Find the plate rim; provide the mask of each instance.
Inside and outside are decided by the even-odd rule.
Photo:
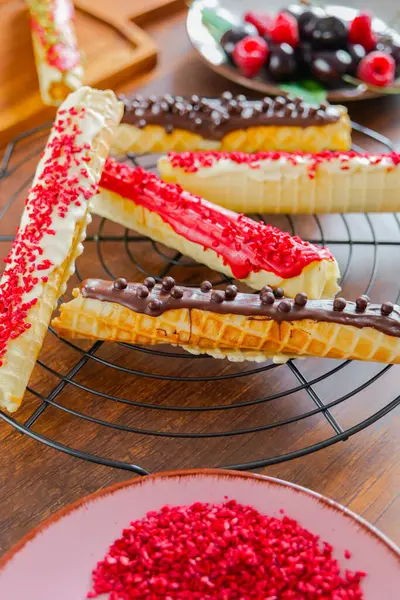
[[[274,486],[290,488],[306,496],[311,496],[313,500],[321,503],[330,509],[336,510],[350,520],[355,522],[369,534],[374,536],[380,544],[385,546],[400,564],[400,547],[373,525],[360,516],[334,500],[303,486],[288,481],[262,474],[252,472],[211,468],[185,469],[173,471],[164,471],[144,476],[139,476],[109,485],[84,496],[65,506],[60,509],[29,531],[0,558],[0,576],[12,559],[30,542],[52,525],[83,506],[101,498],[115,493],[122,489],[142,485],[147,481],[163,479],[179,479],[189,477],[199,477],[203,476],[210,477],[247,479]]]

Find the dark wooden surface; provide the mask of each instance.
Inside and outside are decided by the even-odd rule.
[[[284,427],[257,434],[233,437],[190,440],[145,436],[104,427],[79,419],[51,405],[33,426],[36,432],[85,451],[120,460],[135,462],[150,471],[237,463],[290,452],[331,436],[334,432],[323,417],[315,416]],[[374,524],[399,544],[400,540],[400,425],[399,410],[395,410],[373,425],[349,439],[313,454],[266,468],[261,472],[309,487],[342,503]],[[31,528],[60,508],[83,495],[131,476],[128,472],[85,462],[49,448],[17,432],[0,421],[0,555]],[[144,429],[197,432],[233,430],[287,419],[316,407],[304,390],[259,406],[222,411],[202,413],[150,410],[113,402],[68,384],[56,401],[65,407],[121,425]],[[139,378],[103,366],[91,359],[76,377],[78,383],[122,398],[164,405],[199,406],[228,405],[265,396],[298,385],[296,374],[284,366],[267,373],[217,382],[181,383]],[[186,36],[183,15],[174,15],[162,25],[149,28],[163,51],[158,65],[153,73],[125,87],[124,92],[139,88],[146,93],[217,94],[230,85],[207,69],[192,50]],[[344,288],[346,296],[354,296],[366,289],[373,269],[374,246],[361,244],[372,239],[400,241],[399,229],[394,217],[377,215],[371,218],[348,216],[347,223],[352,237],[360,242],[354,246]],[[114,346],[101,347],[98,356],[122,365],[152,373],[185,376],[234,374],[254,367],[231,365],[210,360],[164,359]],[[399,394],[399,368],[393,368],[372,385],[334,408],[332,412],[344,428],[351,427],[385,405]],[[16,200],[0,224],[0,234],[12,234],[19,219],[23,198],[37,159],[32,153],[43,145],[43,135],[17,147],[12,160],[15,171],[1,186],[1,207],[14,191]],[[352,118],[400,141],[400,103],[396,97],[350,105]],[[376,301],[395,298],[399,290],[398,277],[400,247],[382,246],[378,250],[372,295]],[[363,384],[381,369],[375,365],[354,364],[314,387],[324,402],[329,402]],[[41,357],[44,363],[64,376],[82,355],[48,335]],[[113,272],[139,278],[120,242],[108,241],[100,244],[106,263]],[[104,275],[93,241],[89,241],[78,265],[81,276]],[[164,264],[147,243],[129,245],[138,260],[150,270],[159,272]],[[46,396],[61,379],[39,365],[31,381],[32,388]],[[335,367],[334,362],[311,360],[296,363],[296,367],[310,380]],[[321,218],[324,235],[333,242],[348,234],[339,216]],[[314,219],[295,219],[296,230],[305,237],[318,238],[319,232]],[[171,274],[197,282],[207,274],[207,270],[177,268]],[[16,417],[23,423],[40,403],[28,392],[23,407]],[[349,256],[348,245],[330,243],[342,266],[346,264]],[[108,223],[103,233],[118,236],[122,231]],[[96,234],[98,224],[95,220],[88,235]],[[280,218],[279,225],[290,229],[288,222]],[[8,243],[2,242],[0,250],[4,256]]]

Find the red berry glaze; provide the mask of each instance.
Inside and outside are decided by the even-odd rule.
[[[256,273],[262,270],[272,272],[283,279],[299,276],[306,266],[315,261],[334,260],[333,256],[328,249],[318,247],[278,229],[215,205],[201,198],[183,190],[180,186],[163,182],[153,173],[108,159],[102,175],[100,186],[118,194],[155,213],[178,234],[206,249],[213,250],[230,267],[235,278],[244,279],[251,273]]]
[[[244,76],[250,78],[255,77],[259,72],[267,60],[269,53],[269,48],[267,43],[263,38],[247,36],[235,45],[232,56],[235,63]]]
[[[353,20],[350,24],[349,31],[349,41],[354,44],[359,44],[363,46],[368,53],[376,47],[377,41],[376,35],[372,29],[372,18],[369,12],[360,12]]]
[[[259,13],[252,11],[250,11],[244,14],[244,21],[251,24],[255,26],[260,36],[268,36],[273,26],[274,21],[272,17],[265,13]]]
[[[299,31],[297,21],[291,14],[284,12],[278,14],[270,32],[271,41],[275,44],[279,44],[286,43],[293,47],[297,46],[299,42]]]
[[[395,78],[396,64],[392,56],[383,52],[376,51],[370,53],[362,59],[358,68],[357,74],[360,80],[378,87],[385,87],[393,83]]]
[[[301,526],[297,521],[284,514],[279,518],[262,514],[254,508],[230,500],[221,504],[194,503],[190,506],[165,506],[159,511],[151,511],[143,518],[130,523],[92,572],[92,588],[86,596],[92,599],[100,596],[106,600],[132,600],[138,598],[145,600],[362,600],[364,596],[360,583],[367,574],[340,568],[332,546]]]

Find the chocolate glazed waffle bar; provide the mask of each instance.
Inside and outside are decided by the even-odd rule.
[[[182,190],[179,186],[162,182],[155,174],[109,159],[104,169],[100,185],[100,193],[94,197],[91,204],[92,212],[134,230],[170,247],[215,270],[242,281],[259,291],[265,284],[275,288],[283,285],[288,296],[293,297],[300,291],[305,291],[310,298],[333,297],[338,290],[337,280],[339,271],[335,257],[325,248],[321,248],[285,233],[276,228],[224,209]]]
[[[82,253],[86,227],[90,219],[88,199],[97,192],[97,186],[112,137],[112,131],[122,115],[122,106],[111,91],[99,91],[84,86],[69,96],[58,112],[46,146],[38,165],[33,183],[26,201],[20,224],[10,252],[5,260],[6,266],[0,282],[0,407],[12,412],[20,405],[25,389],[39,352],[57,299],[64,293],[68,279],[74,271],[75,259]]]
[[[124,117],[121,124],[117,129],[113,144],[113,150],[116,154],[131,152],[139,153],[175,151],[193,151],[210,150],[254,152],[270,150],[319,152],[325,149],[347,151],[351,145],[351,124],[345,107],[327,105],[309,106],[300,99],[291,97],[265,98],[261,100],[250,100],[241,95],[234,98],[230,92],[225,92],[221,97],[213,99],[204,98],[194,95],[187,99],[177,96],[148,97],[136,96],[130,99],[122,98],[125,105]]]
[[[180,184],[185,189],[221,206],[238,212],[257,213],[313,214],[343,212],[392,212],[400,210],[400,154],[360,154],[353,152],[290,153],[278,152],[240,153],[210,152],[197,152],[171,153],[159,159],[158,167],[163,180]]]
[[[284,292],[265,287],[259,295],[239,293],[234,285],[229,285],[224,291],[214,290],[209,282],[204,282],[199,289],[176,286],[172,277],[166,277],[159,286],[149,277],[141,284],[130,283],[120,278],[113,282],[94,279],[85,280],[79,289],[74,290],[74,300],[60,306],[60,316],[53,321],[53,325],[60,334],[69,337],[97,339],[147,345],[167,343],[184,348],[192,353],[206,353],[219,358],[226,357],[234,361],[249,360],[261,361],[274,356],[279,361],[292,357],[316,356],[329,358],[365,360],[389,363],[400,363],[400,307],[389,303],[380,305],[370,304],[367,296],[361,296],[355,303],[339,298],[332,300],[309,300],[304,292],[297,294],[294,300],[282,297]]]

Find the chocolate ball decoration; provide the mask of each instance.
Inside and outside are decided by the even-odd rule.
[[[136,289],[136,294],[139,298],[143,299],[148,297],[150,292],[148,288],[144,285],[139,285]]]
[[[296,295],[294,301],[297,306],[304,306],[307,304],[308,298],[306,293],[302,292]]]
[[[223,292],[218,290],[214,290],[211,295],[211,301],[217,303],[222,303],[224,300],[224,294]]]
[[[225,299],[230,300],[232,300],[237,296],[238,290],[236,286],[232,284],[232,285],[227,286],[226,290],[225,291]]]
[[[284,295],[284,290],[282,288],[278,287],[273,291],[275,298],[282,298]]]
[[[175,285],[175,281],[172,277],[168,276],[163,278],[161,283],[163,290],[168,291],[170,291]]]
[[[157,312],[161,310],[162,305],[161,301],[155,298],[156,299],[153,299],[148,303],[148,307],[151,312]]]
[[[127,288],[128,283],[126,279],[124,278],[118,278],[114,281],[113,286],[114,288],[118,290],[123,290]]]
[[[340,311],[340,312],[344,310],[346,306],[346,301],[344,298],[338,297],[337,299],[336,297],[333,303],[333,309],[336,311]]]
[[[213,286],[212,286],[211,282],[207,281],[203,281],[200,286],[200,289],[203,293],[207,293],[211,291]]]
[[[143,285],[147,287],[149,289],[153,289],[156,284],[156,282],[154,278],[152,277],[148,277],[143,281]]]
[[[273,293],[271,292],[261,292],[260,295],[260,299],[261,303],[266,305],[270,305],[274,304],[275,300],[275,297]]]
[[[279,303],[277,308],[282,312],[288,313],[291,309],[291,304],[289,300],[283,300],[280,302]]]
[[[170,296],[175,299],[180,299],[183,297],[184,293],[181,287],[173,287],[170,292]]]
[[[393,312],[394,308],[394,307],[393,303],[389,302],[386,302],[382,304],[381,308],[381,312],[384,316],[388,316],[389,315]]]
[[[369,299],[367,296],[363,295],[356,299],[356,310],[359,312],[363,312],[367,309],[368,305]]]

